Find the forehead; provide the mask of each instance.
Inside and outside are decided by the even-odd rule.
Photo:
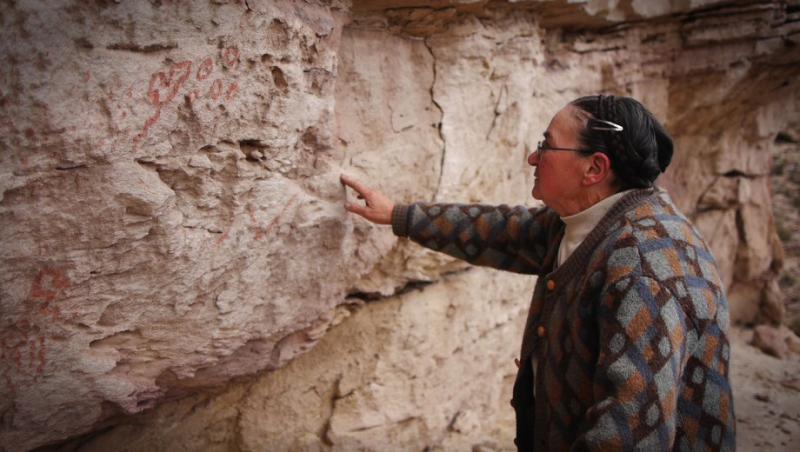
[[[567,105],[558,112],[552,119],[547,129],[544,134],[545,138],[551,141],[572,141],[578,137],[579,131],[579,122],[576,114],[575,107],[571,105]]]

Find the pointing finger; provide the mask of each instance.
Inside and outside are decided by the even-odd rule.
[[[340,180],[346,185],[349,186],[358,192],[362,194],[366,193],[369,189],[356,180],[343,174],[340,176]]]

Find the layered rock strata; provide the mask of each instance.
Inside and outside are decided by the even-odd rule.
[[[799,9],[790,2],[714,2],[676,10],[666,2],[629,2],[609,9],[604,2],[355,2],[158,2],[14,4],[3,10],[2,127],[0,222],[2,230],[0,348],[0,443],[6,450],[27,450],[105,427],[105,432],[70,444],[97,451],[125,444],[133,451],[195,443],[199,449],[351,449],[505,447],[510,443],[508,393],[532,279],[475,269],[423,250],[345,213],[338,176],[343,170],[393,195],[397,201],[430,200],[528,204],[531,182],[524,160],[553,114],[569,100],[588,93],[607,92],[639,98],[661,118],[677,140],[676,159],[662,182],[707,238],[720,263],[736,322],[781,321],[783,304],[776,281],[782,254],[771,216],[770,151],[797,112]],[[189,397],[146,412],[166,400]]]

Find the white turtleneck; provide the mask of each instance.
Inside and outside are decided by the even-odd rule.
[[[621,198],[632,190],[626,190],[614,194],[600,201],[586,209],[570,216],[561,217],[566,226],[564,235],[559,246],[557,262],[560,267],[566,260],[582,242],[586,237],[595,227],[611,207]]]

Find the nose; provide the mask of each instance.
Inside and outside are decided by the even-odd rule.
[[[539,161],[538,156],[538,152],[535,150],[528,155],[527,162],[530,166],[537,166]]]

